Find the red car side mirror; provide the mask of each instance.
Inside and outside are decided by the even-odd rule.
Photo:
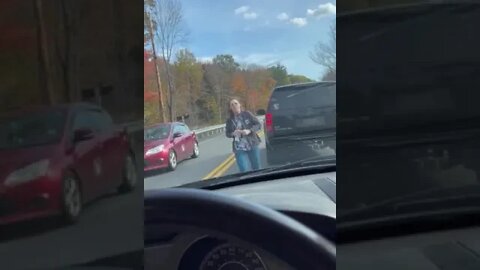
[[[94,137],[94,133],[93,130],[86,128],[83,128],[75,130],[74,135],[74,143],[90,140]]]

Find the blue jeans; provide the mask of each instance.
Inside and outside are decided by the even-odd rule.
[[[235,156],[238,167],[240,172],[245,172],[249,170],[257,170],[261,168],[260,163],[260,152],[258,146],[254,146],[250,151],[235,151]]]

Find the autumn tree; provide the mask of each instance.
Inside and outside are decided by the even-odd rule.
[[[176,103],[178,110],[177,110],[179,114],[190,114],[190,122],[197,123],[197,107],[196,103],[200,96],[203,76],[203,71],[200,63],[198,63],[193,53],[186,49],[182,49],[176,53],[175,70],[175,83],[177,91],[177,98]]]
[[[157,49],[154,32],[156,28],[156,22],[151,15],[155,13],[155,0],[145,0],[144,5],[144,47],[147,43],[152,47],[152,52],[151,56],[154,60],[150,62],[153,63],[153,69],[155,72],[155,76],[153,79],[156,84],[156,88],[158,96],[158,104],[159,108],[158,110],[162,120],[160,121],[165,121],[167,120],[165,111],[165,107],[163,90],[161,80],[160,69],[158,65]],[[147,60],[150,61],[150,59]]]
[[[259,65],[247,64],[240,66],[231,55],[217,55],[212,62],[199,62],[193,53],[187,49],[177,51],[172,68],[172,73],[175,79],[176,93],[175,105],[179,114],[189,114],[188,124],[193,128],[209,125],[223,123],[228,116],[228,108],[227,103],[230,98],[239,97],[247,110],[254,112],[260,109],[266,109],[273,88],[280,82],[285,84],[291,82],[305,82],[311,80],[304,76],[292,74],[288,74],[287,67],[278,65],[269,68]],[[145,64],[145,101],[156,97],[147,93],[148,89],[154,89],[154,75],[152,63],[148,63],[149,53],[146,49]],[[145,118],[154,118],[151,106],[145,103]]]
[[[216,113],[211,113],[220,119],[218,121],[222,121],[227,117],[227,108],[225,105],[233,95],[232,84],[231,85],[233,74],[239,69],[240,65],[235,60],[232,55],[226,54],[221,54],[214,57],[211,63],[203,65],[205,85],[206,89],[205,95],[214,95],[215,102],[210,99],[209,104],[217,103]]]
[[[175,106],[175,84],[172,72],[170,66],[174,50],[182,43],[186,41],[188,34],[183,21],[183,10],[180,0],[157,0],[152,3],[152,9],[155,11],[151,13],[151,20],[155,22],[153,26],[155,28],[154,33],[156,42],[158,41],[160,52],[163,58],[166,63],[165,66],[167,77],[167,82],[169,98],[169,105],[168,103],[171,121],[175,121],[176,117]]]
[[[266,109],[269,101],[270,96],[276,83],[274,79],[268,76],[264,77],[266,78],[264,82],[262,83],[262,87],[260,90],[260,100],[259,109]]]
[[[268,68],[268,69],[270,72],[272,77],[276,82],[276,86],[286,85],[290,83],[289,81],[287,69],[286,67],[278,63],[278,64],[275,65]]]
[[[231,74],[237,70],[240,66],[234,59],[232,55],[224,54],[220,55],[218,55],[213,58],[213,64],[217,65],[218,66],[226,72]]]
[[[80,2],[73,0],[59,0],[53,2],[56,4],[57,20],[56,25],[58,30],[53,32],[55,41],[55,52],[61,70],[61,74],[63,83],[62,87],[67,101],[72,101],[76,99],[76,95],[78,92],[77,86],[78,72],[78,60],[79,29],[88,8],[84,2]]]
[[[157,121],[160,121],[161,112],[159,106],[154,106],[154,105],[158,99],[158,92],[156,91],[155,76],[156,78],[154,63],[151,53],[147,50],[144,49],[144,84],[144,120],[146,124],[151,124]]]
[[[234,96],[241,98],[242,100],[246,100],[248,87],[247,82],[245,76],[245,72],[241,71],[238,71],[234,73],[231,83],[231,87],[233,91]]]
[[[216,64],[205,64],[202,66],[204,73],[204,81],[203,88],[204,92],[201,99],[209,98],[208,104],[216,104],[216,107],[211,106],[208,108],[215,109],[211,113],[214,117],[219,119],[219,121],[223,121],[226,117],[227,110],[225,104],[227,103],[227,99],[231,96],[230,74],[226,71]]]
[[[44,16],[44,10],[43,3],[39,0],[34,0],[34,10],[37,32],[37,38],[36,43],[39,48],[39,66],[40,88],[42,89],[42,93],[47,97],[46,100],[48,104],[52,104],[55,102],[54,98],[52,76],[50,59],[49,58],[49,51],[46,34],[46,24]]]
[[[145,46],[147,44],[151,46],[154,41],[155,35],[154,37],[154,32],[157,28],[157,25],[154,17],[156,2],[156,0],[144,0],[144,42]]]
[[[312,82],[314,81],[307,77],[306,76],[300,75],[289,74],[288,76],[290,84],[301,83],[305,83]]]
[[[269,71],[265,68],[257,66],[252,66],[246,71],[248,90],[246,104],[249,110],[253,111],[257,111],[259,109],[265,109],[269,98],[272,91],[275,86],[275,81],[272,77]]]
[[[0,64],[0,83],[1,87],[0,94],[0,107],[6,110],[14,109],[23,104],[34,104],[42,102],[42,97],[46,97],[45,88],[39,88],[39,78],[41,81],[41,70],[45,67],[39,64],[39,52],[40,48],[38,42],[38,31],[32,24],[18,23],[17,17],[19,13],[29,17],[32,12],[25,12],[26,9],[30,7],[31,2],[7,0],[0,2]]]
[[[168,121],[169,120],[163,117],[162,112],[160,104],[160,98],[165,97],[167,89],[162,88],[161,97],[159,94],[157,79],[161,81],[162,84],[165,84],[166,78],[165,72],[159,72],[158,78],[156,72],[162,70],[165,64],[160,58],[155,59],[152,52],[144,48],[144,62],[143,60],[144,68],[144,108],[145,120],[149,123]],[[145,115],[149,115],[148,117]]]
[[[262,71],[266,70],[263,68],[253,66],[249,66],[249,68],[244,71],[245,76],[247,84],[246,96],[245,105],[248,109],[252,111],[256,111],[259,105],[260,99],[260,90],[262,86],[262,82],[264,78],[262,76]]]
[[[143,70],[144,78],[144,92],[155,92],[155,85],[152,85],[152,83],[155,79],[155,71],[152,53],[145,49],[144,50],[144,62],[143,60],[144,68],[144,72]]]

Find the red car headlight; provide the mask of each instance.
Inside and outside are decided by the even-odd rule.
[[[43,176],[45,176],[48,170],[50,163],[49,159],[44,159],[31,164],[24,167],[16,170],[9,175],[5,181],[5,185],[10,186],[14,186],[29,182],[37,179]]]
[[[159,153],[163,151],[165,147],[163,146],[165,145],[161,145],[157,146],[148,150],[145,154],[147,156]]]

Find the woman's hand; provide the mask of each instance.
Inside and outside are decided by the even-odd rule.
[[[242,130],[236,130],[231,134],[236,137],[243,135],[245,135],[245,136],[250,134],[251,132],[251,130],[246,129]]]
[[[237,137],[243,134],[243,131],[241,130],[237,130],[239,129],[235,130],[232,134],[233,136]]]
[[[247,129],[245,129],[241,131],[243,135],[249,135],[251,132],[251,130]]]

